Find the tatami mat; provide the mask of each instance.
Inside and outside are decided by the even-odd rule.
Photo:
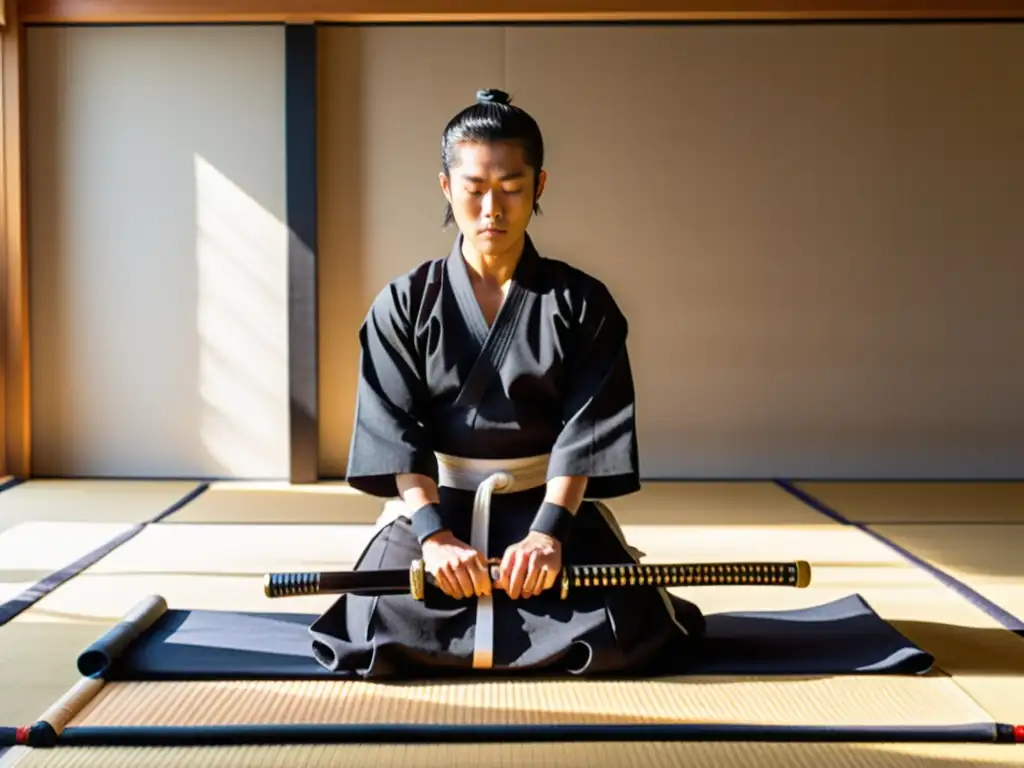
[[[957,579],[1024,622],[1024,524],[998,525],[873,525],[872,530]]]
[[[680,525],[697,524],[729,526],[759,524],[782,526],[822,523],[823,516],[769,482],[646,482],[638,493],[607,502],[618,517],[627,516],[633,525]],[[212,484],[203,495],[164,521],[168,523],[256,523],[260,524],[331,523],[374,523],[380,514],[385,500],[357,492],[345,483],[333,482],[291,486],[275,483],[220,482]]]
[[[312,570],[349,567],[373,529],[368,526],[288,526],[170,525],[150,527],[81,576],[38,603],[33,612],[38,618],[73,615],[112,624],[151,592],[161,593],[174,608],[320,612],[336,598],[326,595],[267,601],[262,594],[262,573],[275,570]],[[858,531],[826,522],[825,526],[787,532],[734,530],[753,534],[727,537],[721,529],[696,527],[674,532],[672,550],[679,559],[773,557],[788,559],[804,552],[817,567],[814,586],[805,590],[776,587],[725,587],[679,590],[710,611],[805,606],[836,599],[859,591],[883,613],[897,621],[901,629],[930,649],[937,646],[954,655],[965,650],[964,641],[974,644],[966,658],[968,672],[983,663],[985,675],[1024,674],[1024,644],[1010,634],[997,632],[986,617],[930,579],[929,575],[901,561],[892,551]],[[974,697],[993,717],[1015,721],[1008,714],[1022,715],[1020,705],[1001,697]],[[59,656],[69,663],[84,644],[72,649],[65,646],[58,631],[45,638],[46,624],[40,624],[35,656],[44,642],[60,644]],[[900,691],[915,691],[920,678],[890,678]],[[658,530],[661,547],[668,549],[668,529]],[[952,631],[935,622],[945,621],[967,627]],[[859,582],[860,574],[877,577],[884,572],[887,578]],[[1021,645],[1010,649],[1001,647],[1004,637]],[[627,526],[627,535],[652,528]],[[1004,707],[998,715],[989,707],[995,702]]]
[[[1024,482],[801,482],[794,484],[854,523],[1017,523],[1024,524]]]
[[[606,501],[621,522],[636,526],[660,525],[665,526],[702,525],[730,528],[737,526],[777,526],[781,527],[815,525],[827,521],[822,515],[783,491],[773,483],[763,482],[658,481],[643,483],[642,489],[637,493]]]
[[[0,669],[4,669],[4,684],[0,693],[0,725],[31,722],[77,681],[76,656],[133,608],[143,596],[155,593],[163,595],[171,607],[301,612],[320,612],[336,598],[327,595],[268,601],[263,594],[262,576],[265,571],[349,568],[372,531],[370,526],[297,526],[163,525],[150,527],[81,574],[60,587],[0,629]]]
[[[948,678],[940,675],[900,677],[879,675],[820,678],[686,677],[638,682],[592,680],[512,681],[417,684],[386,684],[343,681],[137,682],[107,684],[69,725],[228,725],[232,724],[339,723],[528,724],[697,723],[706,722],[769,725],[874,726],[957,725],[991,721],[987,714]]]
[[[995,718],[1008,722],[1024,722],[1024,641],[945,586],[926,571],[905,561],[896,551],[855,528],[832,524],[817,528],[778,530],[737,529],[732,537],[721,529],[701,527],[662,532],[668,538],[660,545],[663,550],[671,549],[677,559],[684,561],[717,556],[727,559],[743,559],[758,554],[769,559],[788,559],[803,556],[813,565],[813,585],[809,589],[718,587],[674,591],[696,601],[708,612],[744,610],[754,605],[776,608],[805,607],[857,592],[907,637],[936,656],[938,665]],[[643,531],[626,527],[628,536]]]
[[[0,532],[27,523],[76,523],[135,524],[149,520],[172,506],[200,485],[194,481],[70,480],[31,480],[0,493]]]
[[[802,483],[798,486],[849,520],[861,523],[905,550],[950,575],[1018,618],[1024,617],[1024,563],[1020,554],[1024,549],[1024,483],[987,483],[934,482],[930,483]]]
[[[293,492],[275,486],[226,483],[215,485],[166,520],[178,523],[153,526],[47,597],[0,630],[0,658],[21,693],[19,697],[0,696],[0,723],[25,722],[35,717],[75,682],[74,657],[148,594],[161,593],[174,608],[320,612],[333,602],[333,596],[312,596],[268,602],[262,594],[262,576],[266,572],[350,568],[373,531],[372,524],[317,525],[312,510],[340,498],[348,505],[364,503],[368,497],[351,497],[332,486],[329,493]],[[889,551],[865,537],[856,537],[770,484],[656,484],[633,496],[620,515],[633,542],[649,552],[648,560],[666,561],[696,555],[700,558],[742,558],[760,540],[765,551],[796,559],[811,554],[834,561],[847,560],[855,566],[846,578],[855,579],[859,562],[871,563],[865,574],[879,578],[884,563],[895,563]],[[103,495],[94,493],[75,507],[80,518],[93,520],[118,519],[123,512]],[[674,544],[680,539],[680,529],[669,522],[682,510],[689,510],[689,520],[703,520],[708,527],[688,530],[687,538],[700,546],[683,554]],[[310,525],[225,525],[249,519],[260,508]],[[46,482],[35,487],[51,489],[57,509],[61,498],[81,496],[82,483]],[[782,589],[766,588],[748,599],[745,605],[769,605],[792,596]],[[366,518],[377,519],[379,500],[374,500]],[[48,494],[37,492],[38,507],[45,508]],[[795,530],[782,527],[781,521],[809,527]],[[735,522],[729,533],[712,526],[729,524]],[[124,483],[128,490],[141,484]]]
[[[193,482],[60,481],[34,480],[9,489],[0,495],[0,603],[13,597],[126,532],[134,525],[153,518],[174,505],[199,485]]]
[[[825,690],[821,681],[787,689],[807,691],[801,705],[788,698],[787,703],[820,718],[836,707],[873,717],[886,710],[885,701],[906,701],[898,710],[928,720],[951,716],[944,706],[982,707],[990,718],[1010,722],[1024,721],[1024,701],[1019,693],[1024,677],[1024,642],[995,625],[990,619],[890,549],[855,528],[840,526],[814,510],[795,512],[788,524],[780,524],[775,515],[796,500],[768,484],[683,485],[707,495],[704,501],[690,504],[690,526],[673,526],[661,513],[687,507],[685,492],[680,503],[673,502],[666,483],[662,499],[648,498],[648,509],[623,508],[618,516],[630,541],[647,552],[647,561],[700,561],[726,559],[808,559],[815,568],[813,586],[803,591],[780,587],[724,587],[678,590],[708,611],[785,608],[817,604],[859,592],[886,618],[932,653],[964,693],[941,678],[888,678],[849,691]],[[331,595],[267,601],[262,595],[262,574],[271,571],[349,568],[374,530],[372,525],[240,525],[197,522],[152,526],[0,630],[0,658],[20,697],[0,696],[0,723],[29,723],[75,683],[75,656],[148,594],[161,593],[173,608],[318,612],[335,600]],[[686,681],[694,711],[721,715],[732,705],[740,716],[771,718],[788,682],[746,683],[758,690],[737,695],[741,682],[722,686],[720,695],[699,681]],[[223,521],[215,500],[208,492],[202,496],[213,519]],[[618,693],[601,701],[602,707],[622,706]],[[757,515],[757,493],[773,500]],[[729,498],[737,504],[735,518],[729,514]],[[743,709],[764,701],[764,711]],[[892,683],[892,692],[870,688]],[[276,702],[296,698],[275,694]],[[853,684],[853,678],[832,685]],[[933,696],[931,684],[942,688]]]
[[[164,512],[200,486],[192,481],[31,480],[0,493],[0,602],[13,597],[131,528]],[[0,627],[0,668],[3,672],[3,685],[0,690],[0,724],[20,723],[35,717],[78,678],[74,663],[77,653],[112,624],[72,607],[65,613],[37,609],[39,602]]]
[[[116,768],[145,765],[149,768],[200,766],[207,768],[407,768],[510,768],[517,765],[532,768],[593,768],[641,766],[645,768],[817,768],[988,768],[1023,765],[1020,746],[949,744],[839,744],[612,742],[608,743],[564,743],[452,745],[320,745],[176,748],[160,749],[108,748],[33,750],[18,748],[0,760],[0,768]]]
[[[132,525],[89,522],[41,522],[37,523],[24,523],[7,529],[0,534],[0,604],[15,597],[52,574],[60,570],[130,529]]]
[[[1000,482],[943,482],[909,483],[885,482],[881,483],[801,483],[798,487],[847,519],[858,523],[960,582],[1018,619],[1024,619],[1024,565],[1020,554],[1024,549],[1024,483]],[[922,635],[909,634],[915,639],[925,634],[934,635],[941,648],[942,667],[956,675],[959,683],[992,711],[998,711],[1016,722],[1024,721],[1024,671],[1019,660],[1024,650],[1024,639],[1004,629],[1001,633],[993,628],[1002,624],[993,619],[958,633],[935,626],[938,621],[951,621],[944,613],[941,619],[921,619]],[[977,617],[982,611],[964,608],[969,600],[961,597],[957,615]],[[979,647],[976,634],[985,632],[986,641]]]
[[[342,481],[300,485],[272,482],[213,482],[203,495],[163,521],[168,524],[189,523],[324,524],[373,524],[381,513],[383,500],[358,492]]]

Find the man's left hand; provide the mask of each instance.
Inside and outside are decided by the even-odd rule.
[[[562,567],[562,548],[560,542],[545,534],[531,531],[523,540],[509,547],[504,554],[499,571],[499,578],[494,587],[505,591],[512,599],[527,598],[537,596],[556,584]]]

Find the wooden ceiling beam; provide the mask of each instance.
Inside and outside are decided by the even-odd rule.
[[[1024,0],[632,0],[435,0],[218,0],[20,0],[21,20],[27,24],[52,23],[75,24],[106,23],[355,22],[373,23],[434,22],[727,21],[926,20],[1003,20],[1024,18]]]

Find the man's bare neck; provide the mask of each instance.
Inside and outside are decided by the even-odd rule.
[[[480,254],[465,240],[462,247],[463,256],[469,268],[472,279],[488,287],[499,288],[504,286],[511,280],[521,258],[525,243],[525,239],[521,239],[503,252],[492,254]]]

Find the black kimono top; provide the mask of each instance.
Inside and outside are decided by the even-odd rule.
[[[640,487],[635,419],[635,392],[626,345],[628,323],[604,283],[575,267],[540,255],[528,237],[506,298],[493,324],[489,327],[474,294],[459,235],[448,256],[423,263],[389,283],[375,298],[359,332],[361,350],[356,409],[347,478],[353,488],[380,497],[398,496],[395,474],[416,473],[438,478],[435,452],[461,457],[487,459],[518,458],[550,454],[547,476],[587,476],[587,498],[606,498],[634,492]]]

